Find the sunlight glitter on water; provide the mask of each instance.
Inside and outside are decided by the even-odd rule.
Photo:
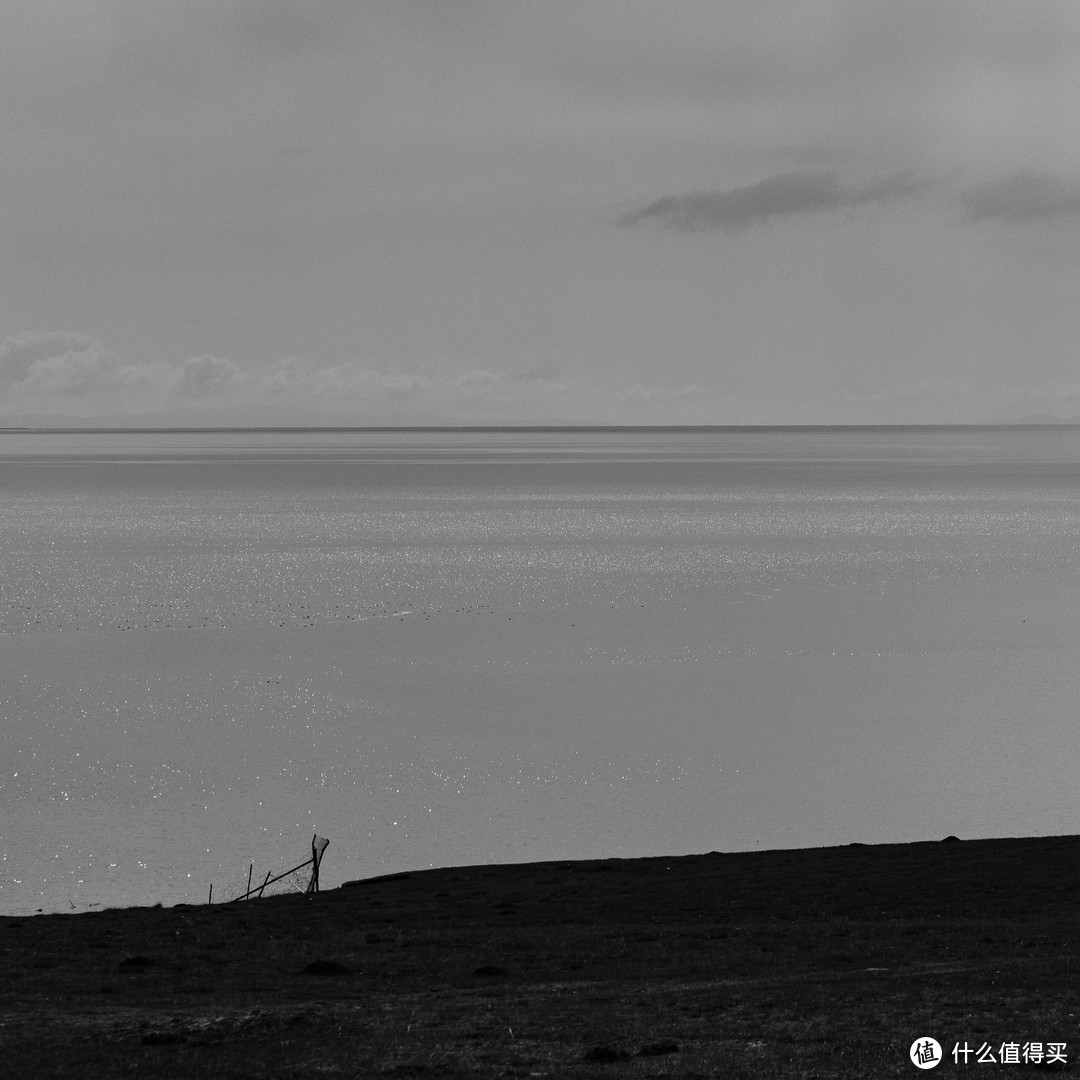
[[[204,448],[215,469],[160,473],[170,449],[139,447],[33,484],[20,463],[0,458],[1,811],[0,911],[203,898],[212,879],[217,894],[253,860],[266,868],[288,862],[316,831],[333,839],[324,881],[437,864],[925,838],[1072,830],[1076,812],[1063,765],[1078,748],[1068,719],[1076,713],[1080,515],[1073,485],[1080,437],[1049,433],[1041,446],[979,431],[970,435],[773,436],[696,438],[560,444],[558,437],[426,439],[421,447],[335,436],[329,477],[321,470],[326,448],[289,437],[299,472],[267,477],[265,456],[282,450],[271,438]],[[484,475],[471,483],[437,469],[461,458]]]

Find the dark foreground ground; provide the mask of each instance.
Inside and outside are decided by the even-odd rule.
[[[222,905],[114,910],[88,914],[0,918],[0,1076],[185,1078],[304,1077],[860,1077],[1025,1074],[1080,1071],[1080,837],[1056,837],[444,869],[363,882],[308,897],[296,895]],[[909,1046],[921,1035],[940,1041],[946,1061],[922,1074],[909,1059]],[[955,1044],[972,1051],[966,1065],[952,1061]],[[1060,1043],[1067,1063],[1049,1061]]]

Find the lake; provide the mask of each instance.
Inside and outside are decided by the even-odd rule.
[[[322,884],[412,868],[459,864],[1076,832],[1080,805],[1073,783],[1080,738],[1080,428],[721,429],[717,430],[0,432],[0,914],[202,900],[239,894],[248,879],[303,861],[313,832],[330,838]]]

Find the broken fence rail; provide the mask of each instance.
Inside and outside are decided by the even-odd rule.
[[[312,855],[302,863],[271,878],[268,870],[266,879],[256,889],[250,886],[251,872],[249,868],[248,883],[248,889],[242,894],[229,902],[239,902],[257,893],[261,898],[264,888],[308,866],[312,866],[312,874],[306,892],[310,893],[319,892],[319,869],[322,857],[330,841],[326,838],[319,837],[316,833],[312,840]]]

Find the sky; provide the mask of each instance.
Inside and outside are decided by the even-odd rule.
[[[231,424],[717,424],[989,422],[1080,418],[1080,5],[1070,0],[297,0],[0,0],[0,423]]]

